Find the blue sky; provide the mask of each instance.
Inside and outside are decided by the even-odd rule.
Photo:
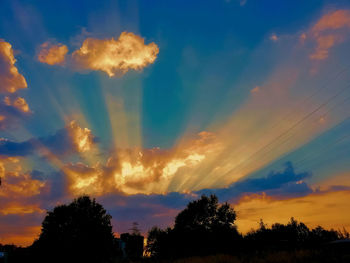
[[[350,4],[346,1],[270,1],[246,0],[184,1],[29,1],[3,0],[0,4],[0,80],[3,84],[0,88],[0,165],[4,192],[0,209],[0,229],[8,228],[20,220],[24,235],[0,231],[0,242],[9,241],[28,244],[37,234],[43,212],[58,203],[68,201],[80,194],[94,195],[109,208],[115,220],[116,232],[125,231],[131,222],[144,214],[145,222],[140,222],[145,231],[154,223],[165,226],[187,202],[204,192],[213,192],[242,209],[242,229],[250,228],[255,219],[244,213],[244,203],[262,213],[270,211],[272,202],[285,202],[286,209],[306,197],[315,202],[340,195],[347,197],[350,184],[349,174],[349,80]],[[336,226],[344,226],[343,220],[350,216],[342,211],[343,202],[339,200],[334,220]],[[292,209],[310,224],[327,217],[321,214],[314,218],[302,212],[308,208]],[[147,212],[127,207],[135,204],[135,200],[152,208]],[[258,209],[252,199],[263,200]],[[287,220],[285,216],[276,216],[273,220]]]

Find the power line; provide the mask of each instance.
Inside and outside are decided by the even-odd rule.
[[[243,161],[237,166],[222,176],[223,177],[230,173],[231,173],[238,169],[240,166],[249,161],[255,156],[273,144],[278,140],[287,134],[306,120],[315,113],[327,105],[333,100],[336,98],[348,88],[350,87],[350,84],[339,91],[334,95],[332,96],[313,110],[307,114],[295,123],[290,127],[275,138],[271,141],[259,149]]]

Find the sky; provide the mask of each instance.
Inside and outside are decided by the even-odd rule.
[[[266,223],[287,222],[292,216],[312,227],[319,225],[329,228],[350,230],[350,140],[350,1],[207,0],[181,1],[140,0],[118,1],[88,1],[1,0],[0,8],[0,243],[11,243],[24,246],[30,245],[40,235],[40,227],[47,210],[85,194],[94,198],[103,205],[112,216],[113,230],[117,235],[127,231],[136,220],[144,234],[154,225],[162,227],[171,226],[177,213],[189,202],[205,194],[216,194],[221,202],[230,202],[237,213],[237,228],[242,234],[257,226],[261,218]]]

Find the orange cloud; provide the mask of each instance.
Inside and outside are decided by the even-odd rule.
[[[113,77],[119,74],[124,74],[131,69],[136,70],[140,70],[148,65],[153,63],[157,57],[159,50],[158,46],[153,42],[147,45],[145,45],[143,38],[132,33],[123,32],[117,40],[113,38],[109,39],[103,39],[87,38],[83,43],[80,49],[75,51],[72,55],[73,63],[80,69],[95,70],[99,70],[107,73],[109,77]]]
[[[85,152],[89,151],[92,147],[94,143],[94,136],[91,131],[87,128],[82,128],[75,122],[77,121],[71,121],[66,127],[66,128],[74,146],[75,146],[75,150],[78,152]]]
[[[10,214],[18,215],[25,214],[40,213],[44,213],[45,211],[37,206],[38,205],[30,204],[28,205],[20,203],[21,202],[10,202],[5,204],[0,207],[0,214],[5,215],[12,215]]]
[[[6,96],[4,99],[4,103],[8,106],[12,106],[21,111],[25,113],[27,113],[31,112],[29,107],[25,99],[21,97],[17,97],[16,99],[11,99],[10,97]]]
[[[61,64],[65,62],[65,58],[66,53],[67,55],[68,49],[66,45],[58,44],[56,45],[49,42],[46,42],[41,45],[41,49],[38,55],[38,59],[41,63],[45,63],[51,65]]]
[[[338,10],[326,14],[312,27],[311,32],[311,37],[315,40],[317,44],[314,51],[310,56],[310,59],[315,60],[325,60],[328,56],[329,50],[335,45],[340,43],[344,41],[344,32],[341,32],[340,29],[350,29],[350,10]]]
[[[32,179],[30,175],[28,174],[21,174],[17,172],[8,172],[4,178],[3,179],[2,191],[0,194],[0,196],[5,196],[12,197],[16,195],[18,195],[28,197],[39,194],[41,190],[45,185],[45,183],[38,180]]]
[[[27,88],[27,83],[24,77],[18,71],[17,67],[15,66],[16,60],[14,57],[13,50],[11,44],[1,39],[0,40],[0,69],[1,67],[0,76],[0,92],[7,93],[13,93],[20,89]]]
[[[0,159],[0,176],[1,180],[0,193],[0,243],[6,244],[29,245],[33,242],[34,238],[40,233],[40,222],[44,216],[45,212],[44,210],[40,208],[40,196],[46,188],[46,183],[32,178],[31,174],[22,172],[22,167],[18,158],[8,157],[1,156]]]
[[[336,43],[338,43],[342,42],[342,37],[338,35],[327,35],[325,36],[320,36],[316,38],[317,46],[314,51],[309,57],[311,58],[309,59],[319,60],[323,60],[327,58],[328,58],[329,49],[333,47]]]
[[[198,133],[198,138],[184,142],[177,147],[167,151],[162,150],[158,148],[148,149],[141,149],[137,148],[127,149],[119,149],[110,156],[105,164],[96,163],[95,165],[89,166],[82,163],[68,164],[62,169],[67,177],[67,183],[68,191],[74,195],[86,193],[88,194],[101,195],[113,192],[131,194],[143,193],[147,194],[154,193],[166,193],[169,189],[169,185],[176,176],[188,177],[190,173],[188,170],[195,169],[201,163],[216,149],[217,145],[216,137],[212,134],[207,132]]]
[[[23,197],[29,197],[37,195],[41,193],[45,186],[45,182],[40,181],[32,178],[30,174],[26,173],[22,173],[20,164],[18,164],[18,158],[8,158],[0,160],[0,177],[2,181],[0,195],[0,197],[12,198]],[[8,171],[5,166],[11,165],[15,164],[12,170]]]
[[[312,31],[315,35],[319,34],[323,31],[333,29],[339,29],[345,27],[350,27],[350,11],[348,10],[338,10],[326,14],[313,26]]]

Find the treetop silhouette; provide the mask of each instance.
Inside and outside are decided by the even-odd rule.
[[[42,252],[44,251],[46,256],[51,255],[55,255],[57,261],[61,260],[63,256],[65,262],[109,262],[115,250],[115,239],[112,230],[111,217],[102,206],[93,199],[87,196],[83,196],[76,199],[71,203],[67,205],[60,205],[54,208],[53,211],[49,211],[42,224],[42,229],[38,240],[32,246],[41,251],[40,258],[44,258]]]

